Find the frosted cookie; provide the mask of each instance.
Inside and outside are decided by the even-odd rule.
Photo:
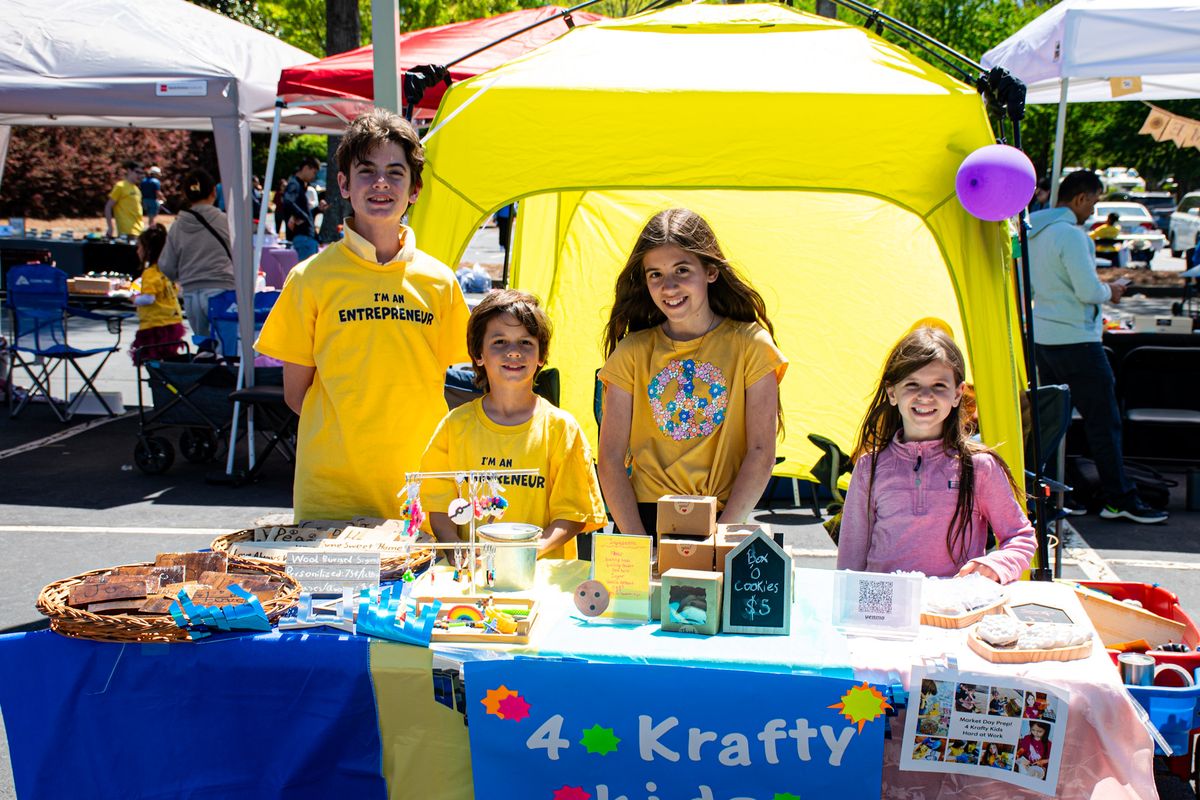
[[[977,636],[983,641],[995,647],[1010,647],[1017,643],[1021,635],[1022,624],[1014,618],[1003,615],[990,615],[982,619],[976,627],[975,631]]]

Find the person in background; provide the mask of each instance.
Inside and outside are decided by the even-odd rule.
[[[505,205],[494,214],[494,218],[497,224],[499,245],[507,253],[510,245],[513,226],[516,215],[516,203]]]
[[[112,237],[116,235],[137,236],[144,228],[142,218],[142,194],[138,186],[145,172],[140,163],[134,160],[123,161],[124,177],[116,183],[110,193],[104,209],[107,236]]]
[[[160,209],[161,202],[165,199],[162,192],[161,179],[161,169],[157,166],[151,166],[140,183],[142,213],[147,219],[145,225],[146,229],[152,228],[155,224],[155,219]]]
[[[296,251],[299,259],[303,261],[316,254],[319,248],[316,232],[316,226],[307,191],[310,183],[316,176],[319,169],[319,162],[315,157],[307,156],[302,159],[300,166],[288,181],[283,196],[283,207],[288,239]]]
[[[132,297],[137,310],[139,326],[131,348],[134,363],[138,364],[147,359],[161,359],[178,354],[183,347],[186,334],[175,284],[164,276],[157,265],[167,238],[165,226],[155,223],[141,233],[137,241],[137,255],[144,268],[139,281],[139,292]]]
[[[227,215],[213,205],[216,195],[214,178],[207,172],[198,168],[187,175],[184,185],[184,193],[189,205],[179,215],[170,229],[159,263],[163,274],[181,284],[184,305],[189,325],[196,336],[210,339],[211,333],[208,316],[209,299],[221,292],[235,288]]]
[[[1088,232],[1088,236],[1095,242],[1095,250],[1098,256],[1104,257],[1114,266],[1118,266],[1118,254],[1120,247],[1118,240],[1122,230],[1119,225],[1119,214],[1112,212],[1107,217],[1105,223]]]
[[[1029,207],[1029,214],[1049,207],[1050,189],[1050,177],[1044,177],[1037,182],[1034,195]]]
[[[257,225],[260,215],[264,192],[263,188],[262,179],[255,174],[252,178],[252,204],[251,215],[253,222]]]
[[[274,218],[274,231],[277,236],[286,238],[286,214],[283,202],[283,197],[289,180],[285,178],[280,178],[277,182],[275,189],[272,194],[270,202]]]
[[[1101,303],[1118,303],[1126,291],[1124,283],[1104,283],[1097,276],[1093,243],[1080,226],[1091,216],[1104,188],[1098,175],[1082,169],[1065,177],[1059,188],[1058,207],[1037,212],[1030,217],[1029,249],[1034,310],[1037,369],[1042,384],[1068,384],[1072,401],[1079,412],[1105,495],[1101,516],[1108,519],[1125,519],[1144,524],[1166,522],[1167,512],[1146,506],[1125,470],[1122,449],[1122,419],[1115,392],[1114,375],[1102,345],[1103,322]]]

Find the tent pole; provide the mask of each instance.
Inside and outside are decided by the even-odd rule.
[[[1062,170],[1062,150],[1065,137],[1065,131],[1069,78],[1064,76],[1061,82],[1061,90],[1056,123],[1055,140],[1049,202],[1050,209],[1056,207],[1058,198],[1058,191]]]
[[[1036,545],[1037,566],[1031,569],[1030,576],[1033,580],[1048,581],[1053,580],[1053,571],[1051,567],[1046,516],[1048,507],[1048,489],[1044,482],[1038,391],[1039,387],[1037,372],[1029,250],[1027,226],[1027,209],[1023,207],[1019,212],[1018,223],[1021,269],[1020,284],[1023,304],[1024,352],[1029,390],[1030,421],[1032,432]],[[1020,121],[1013,119],[1013,144],[1018,149],[1022,149]]]
[[[261,258],[265,243],[265,232],[268,216],[268,206],[271,193],[281,120],[281,115],[284,104],[282,98],[277,98],[275,105],[274,118],[271,134],[268,157],[264,178],[262,198],[260,202],[259,214],[254,249],[253,265],[256,279],[258,271],[261,267]]]
[[[0,125],[0,187],[2,184],[7,153],[11,135],[11,126],[4,125]]]

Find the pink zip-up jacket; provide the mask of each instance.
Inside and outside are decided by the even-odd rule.
[[[1017,579],[1029,566],[1036,547],[1033,526],[1015,498],[999,458],[990,454],[974,455],[974,502],[972,519],[966,531],[966,561],[957,564],[946,549],[947,529],[956,507],[960,477],[958,456],[947,454],[939,441],[901,442],[899,433],[889,446],[874,456],[878,464],[869,509],[868,492],[872,455],[862,456],[856,463],[845,501],[838,548],[838,568],[872,572],[919,571],[928,576],[953,577],[968,560],[984,564],[993,569],[1003,584]],[[985,555],[989,523],[999,544],[998,550]]]

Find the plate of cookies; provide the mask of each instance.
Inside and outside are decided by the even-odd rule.
[[[967,644],[976,653],[992,663],[1026,663],[1055,660],[1070,661],[1088,657],[1093,651],[1093,632],[1084,626],[1059,623],[1027,623],[1008,615],[993,615],[984,618],[967,633]]]

